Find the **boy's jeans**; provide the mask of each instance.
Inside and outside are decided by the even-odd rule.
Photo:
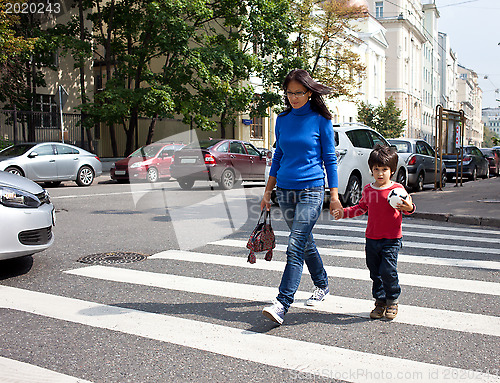
[[[402,245],[402,238],[392,239],[381,239],[377,240],[366,238],[366,263],[370,272],[370,277],[373,281],[372,292],[374,298],[378,300],[385,301],[389,304],[396,303],[401,292],[398,279],[397,266],[397,259],[399,250]]]
[[[310,274],[315,286],[325,289],[328,285],[328,278],[311,233],[313,227],[318,219],[322,209],[324,194],[324,186],[300,190],[277,189],[277,198],[284,218],[291,231],[287,251],[287,263],[282,278],[277,299],[284,307],[287,312],[294,299],[294,295],[298,288],[302,275],[304,260],[309,270]]]

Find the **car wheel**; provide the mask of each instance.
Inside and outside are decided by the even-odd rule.
[[[482,178],[488,179],[490,176],[490,171],[488,166],[485,176]]]
[[[92,183],[94,179],[94,173],[91,167],[84,165],[78,171],[77,175],[76,182],[78,186],[90,186]]]
[[[424,175],[422,172],[418,175],[415,187],[415,191],[419,192],[423,190],[424,184]]]
[[[397,182],[403,186],[405,188],[407,188],[407,179],[405,169],[402,167],[401,167],[396,178],[396,182]]]
[[[60,185],[61,183],[61,181],[46,181],[48,182],[44,182],[44,185],[48,187],[56,187]]]
[[[150,183],[154,183],[157,182],[159,177],[157,168],[151,167],[150,167],[147,172],[147,178]]]
[[[221,182],[220,180],[219,185],[222,189],[226,190],[229,190],[233,188],[235,184],[235,176],[232,170],[228,169],[225,169],[222,174],[221,177]]]
[[[9,167],[8,167],[4,170],[7,172],[21,176],[25,177],[24,176],[24,173],[20,168],[13,166]]]
[[[472,175],[469,178],[469,180],[474,181],[478,180],[477,179],[477,169],[475,166],[472,171]]]
[[[348,182],[345,193],[343,197],[344,202],[347,206],[351,206],[355,205],[360,201],[362,192],[361,185],[361,181],[357,175],[351,175]]]
[[[448,178],[444,173],[442,176],[441,183],[441,187],[444,188],[448,179]]]
[[[194,184],[195,181],[191,179],[179,179],[177,180],[180,187],[184,190],[188,190],[192,188]]]

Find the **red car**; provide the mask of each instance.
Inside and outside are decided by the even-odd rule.
[[[153,183],[157,181],[161,178],[170,178],[170,167],[173,161],[173,153],[185,146],[183,144],[165,143],[155,143],[140,148],[127,157],[116,162],[110,170],[110,175],[112,179],[121,182],[128,182],[135,179],[142,180],[147,180]]]
[[[222,189],[232,189],[237,181],[264,181],[264,176],[266,164],[266,153],[259,151],[256,147],[249,143],[243,141],[231,139],[211,139],[193,143],[186,146],[175,154],[175,158],[170,170],[172,177],[176,178],[181,188],[186,189],[192,188],[196,180],[216,181]]]

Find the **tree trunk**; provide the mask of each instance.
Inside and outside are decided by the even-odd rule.
[[[112,124],[109,126],[110,132],[110,138],[113,156],[114,158],[118,157],[118,151],[117,147],[115,129],[114,124]]]
[[[134,140],[135,130],[137,129],[138,117],[138,108],[136,105],[131,111],[131,115],[129,121],[129,125],[128,129],[125,130],[126,134],[126,146],[124,156],[127,156],[132,153],[134,144]]]
[[[86,105],[87,101],[85,83],[84,58],[80,58],[80,66],[79,70],[80,74],[80,85],[81,99],[82,105]],[[88,144],[89,151],[94,153],[93,138],[92,132],[90,128],[85,126],[86,114],[82,112],[81,119],[81,123],[85,130],[87,134]],[[84,26],[83,2],[80,0],[78,1],[79,11],[80,35],[80,39],[82,43],[85,41]],[[81,136],[82,144],[82,148],[84,145],[85,137]],[[83,128],[82,133],[83,135]]]
[[[150,145],[152,142],[155,128],[158,116],[158,114],[154,114],[156,115],[152,118],[148,131],[148,135],[146,141],[146,145]]]
[[[224,139],[226,138],[225,123],[224,123],[226,115],[226,111],[223,111],[220,117],[220,124],[221,134],[221,138]]]

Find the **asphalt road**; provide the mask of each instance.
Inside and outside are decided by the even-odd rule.
[[[272,262],[266,262],[260,253],[254,266],[247,263],[246,240],[257,219],[263,184],[253,184],[226,193],[201,183],[191,191],[180,190],[175,182],[121,185],[100,177],[92,187],[82,189],[71,183],[49,190],[57,210],[56,241],[50,249],[30,257],[3,262],[0,266],[0,381],[33,382],[202,382],[381,381],[439,381],[470,382],[499,381],[500,346],[500,230],[407,218],[404,222],[404,246],[400,253],[399,270],[402,289],[400,313],[394,322],[369,320],[367,316],[372,307],[369,276],[364,263],[364,219],[332,221],[325,210],[313,233],[329,275],[331,296],[318,308],[308,310],[303,303],[313,289],[309,275],[304,273],[296,302],[287,315],[283,326],[277,327],[261,315],[261,310],[276,294],[285,260],[287,231],[278,208],[273,207],[272,216],[278,245]],[[83,257],[113,253],[117,262],[135,254],[147,256],[145,260],[132,263],[86,264],[77,261]]]

